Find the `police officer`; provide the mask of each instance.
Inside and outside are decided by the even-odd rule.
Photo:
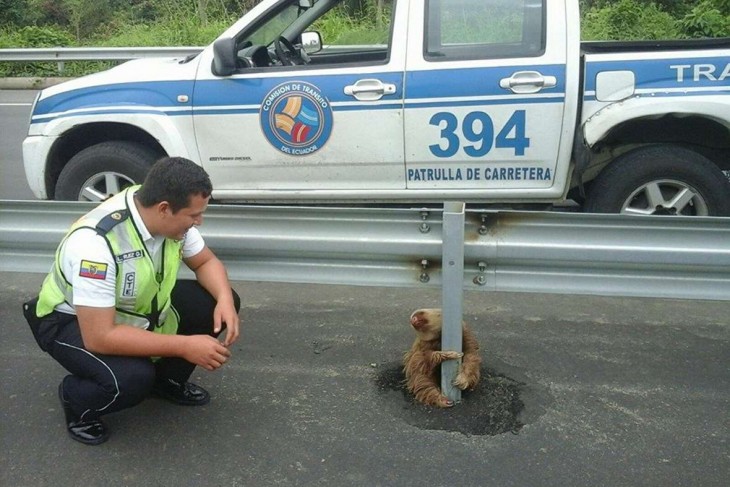
[[[184,158],[164,158],[154,164],[141,186],[133,186],[110,198],[74,223],[58,247],[53,267],[43,283],[38,297],[24,304],[24,314],[39,345],[71,373],[60,382],[58,393],[65,415],[68,433],[74,439],[86,444],[104,443],[109,435],[101,416],[136,405],[151,393],[180,405],[202,405],[209,402],[209,392],[187,381],[197,364],[210,371],[221,367],[230,357],[229,347],[239,336],[239,297],[231,288],[224,266],[206,245],[196,226],[201,224],[212,190],[210,178],[201,167]],[[195,273],[196,280],[176,280],[181,260]],[[216,339],[225,328],[225,339]]]

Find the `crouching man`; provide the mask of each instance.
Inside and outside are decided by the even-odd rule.
[[[58,247],[53,266],[37,297],[24,304],[24,314],[40,347],[70,372],[59,384],[58,391],[69,435],[79,442],[95,445],[108,440],[109,432],[100,417],[138,404],[151,393],[180,405],[204,405],[211,398],[205,389],[187,381],[197,365],[211,371],[220,368],[231,357],[229,347],[239,336],[240,298],[231,288],[224,266],[206,245],[196,226],[201,224],[212,190],[211,182],[203,169],[191,161],[181,158],[164,158],[153,165],[142,185],[131,187],[105,201],[75,222]],[[176,280],[181,260],[195,273],[196,280]],[[225,328],[225,339],[216,339]]]

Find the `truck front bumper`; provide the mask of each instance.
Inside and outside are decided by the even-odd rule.
[[[38,199],[49,199],[49,197],[46,186],[47,159],[53,145],[58,137],[40,136],[27,136],[22,145],[24,166],[26,178],[31,190]]]

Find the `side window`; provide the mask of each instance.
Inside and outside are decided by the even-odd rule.
[[[275,8],[265,13],[256,21],[245,28],[235,39],[235,62],[237,70],[256,68],[272,68],[326,64],[372,64],[387,63],[392,42],[392,20],[396,0],[286,0],[275,5]]]
[[[312,53],[312,63],[343,63],[352,62],[387,61],[390,50],[392,34],[391,24],[396,0],[372,0],[368,1],[342,1],[321,16],[306,29],[320,33],[323,48],[317,53]]]
[[[543,55],[545,40],[544,0],[427,0],[426,36],[423,56],[430,61],[443,61],[516,57],[531,57]]]

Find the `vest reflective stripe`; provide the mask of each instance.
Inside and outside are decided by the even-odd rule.
[[[157,274],[151,257],[143,241],[127,206],[127,193],[136,191],[139,186],[134,186],[110,198],[75,222],[57,249],[53,268],[42,285],[37,311],[40,317],[53,311],[54,307],[64,301],[72,304],[73,288],[62,272],[60,263],[64,244],[72,233],[82,228],[92,228],[105,239],[114,258],[115,268],[106,271],[116,273],[116,309],[115,322],[147,329],[150,324],[150,317],[155,316],[155,296],[159,318],[155,331],[172,334],[176,332],[178,320],[176,313],[171,312],[170,294],[175,284],[182,254],[182,242],[165,238],[162,250],[161,273]]]

